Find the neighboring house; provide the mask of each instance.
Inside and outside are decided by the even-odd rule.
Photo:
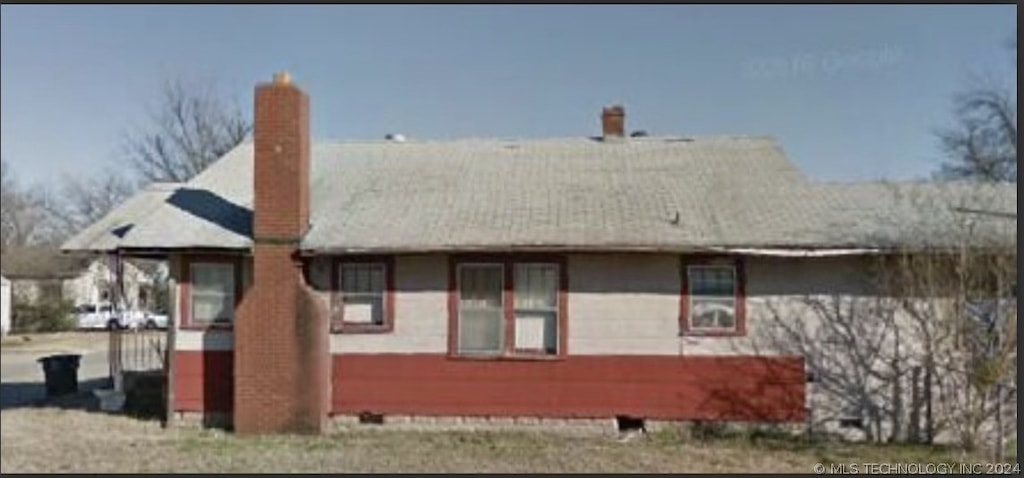
[[[11,330],[11,304],[12,300],[11,293],[11,282],[5,277],[0,276],[0,336],[6,336]]]
[[[117,290],[116,261],[113,257],[100,256],[93,254],[66,254],[53,247],[32,246],[8,249],[2,256],[2,269],[4,277],[11,281],[13,299],[16,304],[36,305],[47,300],[67,302],[74,306],[112,304]],[[147,262],[127,260],[123,262],[123,279],[125,306],[129,309],[147,310],[153,305],[154,293],[154,280],[158,273],[159,267]]]
[[[283,75],[256,89],[254,142],[240,145],[187,184],[159,184],[146,189],[63,246],[68,249],[170,257],[174,302],[173,407],[176,412],[231,416],[238,433],[323,429],[329,417],[488,417],[504,419],[599,419],[801,421],[806,419],[806,358],[757,351],[751,340],[770,301],[806,294],[863,294],[868,288],[859,277],[878,248],[932,235],[900,229],[904,213],[872,185],[825,185],[808,182],[772,138],[740,136],[700,137],[628,137],[621,107],[604,110],[600,137],[432,141],[409,140],[316,142],[309,140],[308,98]],[[1010,211],[1016,208],[1016,187],[994,193]]]

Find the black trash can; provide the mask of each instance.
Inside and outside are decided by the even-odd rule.
[[[42,358],[38,360],[42,364],[45,377],[45,382],[46,394],[48,398],[56,397],[66,395],[78,393],[78,379],[77,374],[80,363],[81,355],[57,355]]]

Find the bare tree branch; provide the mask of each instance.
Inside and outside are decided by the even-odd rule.
[[[5,251],[10,247],[23,246],[39,241],[41,233],[44,229],[45,213],[41,205],[39,196],[21,188],[13,171],[10,164],[5,159],[0,162],[2,178],[2,195],[0,207],[0,246]]]
[[[47,194],[47,199],[43,203],[50,229],[49,234],[53,241],[62,241],[99,220],[121,203],[130,197],[135,190],[126,178],[112,170],[105,170],[93,177],[80,178],[64,177],[57,192]]]
[[[126,137],[123,148],[127,162],[142,179],[148,182],[186,182],[247,138],[252,129],[251,123],[243,117],[238,108],[229,106],[217,96],[210,84],[177,79],[166,83],[158,106],[150,115],[151,124],[142,130]]]
[[[936,133],[947,158],[937,175],[942,178],[973,179],[988,181],[1007,181],[1016,182],[1017,172],[1017,113],[1016,80],[1012,88],[999,86],[994,82],[980,82],[954,98],[954,108],[955,126]],[[1016,58],[1016,38],[1011,45]]]

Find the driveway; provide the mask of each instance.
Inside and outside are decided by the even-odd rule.
[[[20,342],[16,339],[4,338],[4,344],[0,349],[0,409],[4,410],[31,405],[45,398],[44,374],[39,359],[50,355],[67,354],[76,354],[82,356],[78,375],[80,390],[86,391],[102,387],[109,374],[107,351],[108,336],[102,332],[89,334],[77,334],[39,335],[31,337],[31,341]]]

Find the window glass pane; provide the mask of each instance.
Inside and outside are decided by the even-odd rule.
[[[234,311],[234,302],[232,297],[223,295],[203,294],[194,295],[192,303],[193,311],[192,317],[193,321],[202,323],[229,322],[233,321]]]
[[[459,319],[459,351],[465,353],[499,353],[503,350],[504,338],[503,281],[503,267],[499,265],[471,265],[459,267],[460,306]]]
[[[344,293],[383,293],[385,286],[385,266],[378,264],[343,264],[341,270],[341,288]]]
[[[558,269],[556,265],[542,264],[525,264],[516,266],[515,275],[515,304],[517,309],[529,309],[536,310],[553,309],[557,307],[558,278]]]
[[[557,353],[557,312],[518,312],[516,316],[516,349],[520,350],[541,351],[551,354]]]
[[[196,292],[206,292],[224,294],[233,294],[235,286],[234,281],[234,266],[230,264],[216,264],[208,263],[206,264],[198,263],[191,266],[192,278],[191,276],[192,286]]]
[[[735,328],[736,323],[735,316],[735,299],[727,299],[700,297],[692,297],[691,326],[694,328],[719,328],[730,329]]]
[[[499,353],[503,350],[504,334],[504,323],[502,310],[464,310],[460,312],[459,347],[461,353]]]
[[[733,267],[713,266],[701,266],[697,267],[688,267],[688,273],[689,285],[691,295],[700,296],[724,296],[731,297],[735,295],[735,271]]]
[[[369,291],[378,292],[383,292],[385,285],[384,275],[385,275],[383,266],[376,266],[368,269],[368,287]]]
[[[503,302],[502,298],[503,286],[503,270],[501,266],[461,266],[459,272],[460,302],[460,307],[466,309],[482,309],[494,308],[501,309]]]
[[[344,265],[342,268],[341,287],[344,292],[355,292],[358,290],[357,283],[357,270],[355,267]]]
[[[235,269],[233,264],[209,263],[196,263],[191,265],[191,277],[192,321],[198,323],[229,322],[233,321],[235,310]]]

